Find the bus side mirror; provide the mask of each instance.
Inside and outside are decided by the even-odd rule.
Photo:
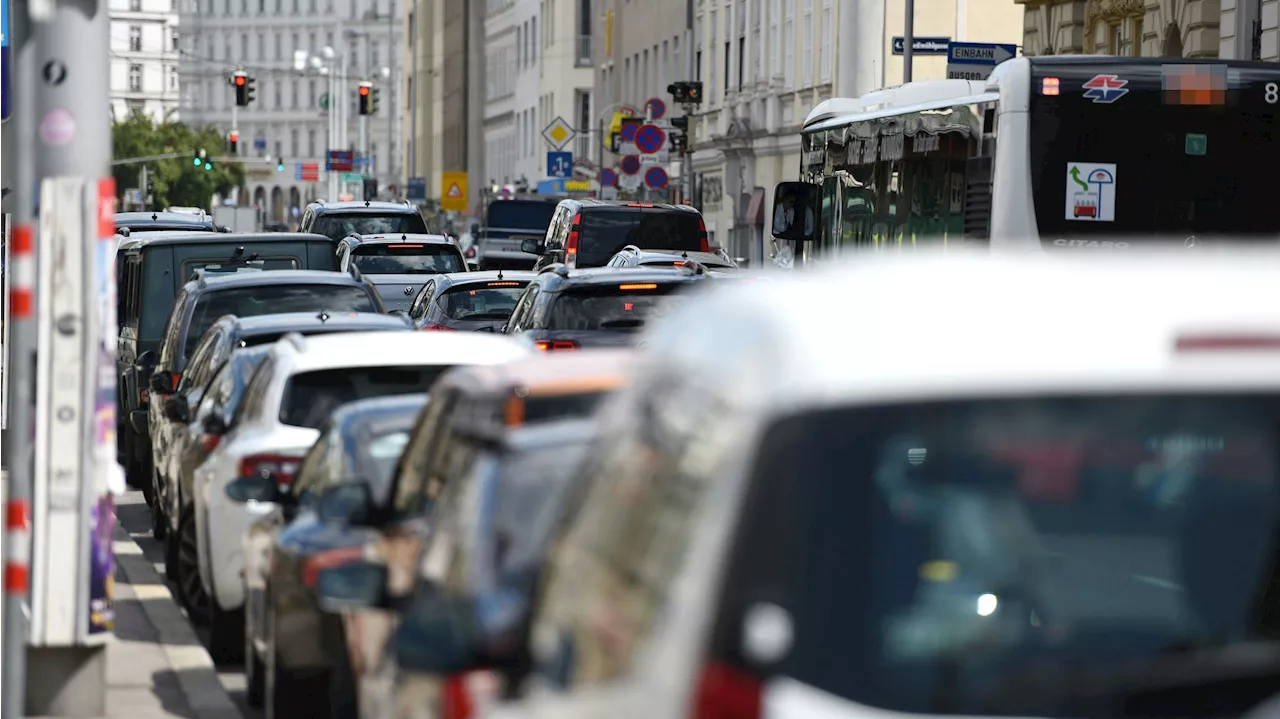
[[[805,182],[783,182],[777,184],[775,188],[771,225],[772,235],[775,239],[803,242],[812,241],[815,236],[817,218],[815,208],[817,195],[816,186]]]

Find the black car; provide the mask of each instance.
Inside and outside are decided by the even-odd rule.
[[[622,249],[632,245],[640,250],[656,250],[702,252],[711,252],[707,230],[701,213],[690,206],[631,202],[613,202],[590,199],[569,199],[560,202],[543,241],[523,240],[522,251],[540,256],[534,268],[538,270],[561,262],[571,269],[605,266]]]
[[[572,350],[584,347],[629,346],[636,342],[638,332],[649,319],[670,311],[672,296],[708,279],[706,271],[694,262],[677,268],[635,268],[631,269],[599,268],[572,271],[564,265],[551,266],[541,271],[525,290],[503,331],[508,334],[522,334],[543,351]]]
[[[319,200],[309,204],[303,214],[299,227],[300,232],[323,234],[336,242],[352,235],[430,234],[418,208],[412,204],[374,201],[352,202],[328,202]]]
[[[150,495],[152,477],[150,444],[147,438],[150,368],[139,361],[141,357],[159,350],[175,298],[194,274],[203,269],[206,275],[252,269],[261,270],[289,269],[334,271],[336,242],[322,235],[291,233],[226,234],[207,231],[136,232],[132,237],[121,238],[117,250],[117,403],[117,459],[126,470],[129,483]],[[179,213],[168,213],[179,219],[199,220],[198,216]]]
[[[115,226],[117,233],[124,237],[129,237],[132,233],[162,231],[187,231],[206,232],[219,231],[211,216],[169,212],[125,212],[115,214]]]
[[[430,330],[499,331],[505,325],[527,285],[536,277],[536,273],[525,271],[506,271],[498,270],[445,274],[430,279],[417,294],[408,310],[408,314],[418,328]]]

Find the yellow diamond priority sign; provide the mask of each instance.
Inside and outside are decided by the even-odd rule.
[[[442,172],[441,184],[443,191],[441,201],[441,210],[448,211],[466,212],[468,207],[467,172]]]
[[[546,141],[557,150],[562,150],[576,135],[574,129],[562,118],[558,116],[541,132]]]

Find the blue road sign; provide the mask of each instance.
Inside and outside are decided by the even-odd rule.
[[[254,150],[266,150],[267,146],[267,139],[264,137],[256,137],[254,141]]]
[[[666,143],[666,135],[664,131],[655,125],[644,125],[636,132],[635,141],[636,146],[639,151],[646,154],[651,154],[659,152]]]
[[[426,200],[426,178],[420,177],[410,177],[408,183],[406,197],[410,200]]]
[[[666,172],[662,167],[652,167],[646,172],[644,180],[647,186],[653,189],[663,189],[667,186],[668,178]]]
[[[599,183],[605,187],[611,187],[616,185],[617,181],[617,176],[614,170],[607,168],[600,170]]]
[[[950,37],[914,37],[912,45],[913,55],[942,55],[947,54]],[[905,38],[901,36],[894,36],[892,43],[893,54],[898,55],[904,54]]]
[[[640,166],[640,162],[638,156],[632,155],[624,156],[620,163],[620,168],[624,174],[633,175],[639,172]]]
[[[11,95],[10,72],[11,62],[10,47],[9,10],[10,0],[0,0],[0,121],[8,120],[11,112],[11,106],[10,99]]]
[[[573,156],[571,152],[548,152],[546,165],[548,177],[555,178],[571,178],[573,174]]]
[[[951,42],[947,51],[949,65],[979,65],[994,66],[1017,56],[1017,45],[1013,44]]]
[[[652,120],[659,120],[664,117],[666,110],[666,104],[661,98],[655,97],[650,99],[646,102],[645,107],[649,112]]]

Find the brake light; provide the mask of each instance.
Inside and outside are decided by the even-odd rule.
[[[1057,96],[1060,92],[1060,80],[1056,77],[1046,77],[1042,79],[1042,87],[1041,91],[1043,95],[1050,96]]]
[[[657,289],[658,285],[654,283],[644,283],[640,284],[623,284],[619,285],[619,290],[650,290]]]
[[[692,719],[758,719],[761,715],[761,683],[759,679],[741,670],[717,663],[712,663],[704,667],[700,679]]]
[[[389,244],[388,247],[391,248],[422,248],[425,246],[421,244]]]
[[[441,325],[433,324],[427,324],[422,326],[422,331],[457,331],[453,328]]]
[[[575,350],[580,348],[577,342],[565,340],[557,340],[555,341],[540,341],[536,342],[536,348],[541,351],[570,350]]]
[[[321,551],[305,560],[303,579],[307,587],[315,587],[320,571],[351,563],[363,559],[365,555],[364,545]]]
[[[705,222],[703,218],[699,215],[699,224],[700,248],[702,252],[711,252],[708,234]]]
[[[485,285],[491,287],[516,287],[520,286],[520,283],[516,282],[490,282]]]
[[[212,452],[220,445],[221,436],[214,434],[204,434],[201,438],[201,446],[203,451],[207,454]]]
[[[280,484],[290,484],[295,478],[299,464],[299,458],[290,456],[275,454],[260,454],[247,456],[240,460],[238,476],[254,476],[264,474],[269,474]]]
[[[652,208],[656,206],[654,204],[646,203],[628,203],[627,206],[631,207],[635,207]]]
[[[504,416],[504,424],[508,427],[518,427],[524,425],[525,415],[525,403],[523,397],[519,396],[513,396],[508,399],[505,407]]]
[[[1219,336],[1203,336],[1181,337],[1176,340],[1175,350],[1181,352],[1185,351],[1244,350],[1273,350],[1280,349],[1280,336],[1248,335],[1223,335]]]
[[[576,255],[578,250],[579,236],[581,221],[581,213],[579,212],[574,217],[572,221],[566,244],[566,255]]]

